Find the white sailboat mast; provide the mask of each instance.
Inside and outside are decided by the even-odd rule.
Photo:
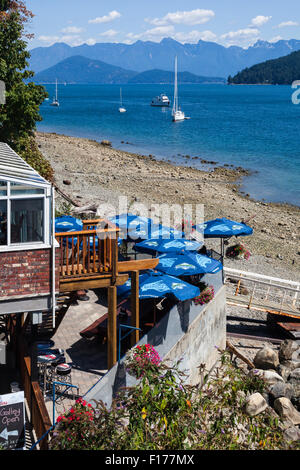
[[[174,95],[173,110],[173,114],[178,111],[178,92],[177,75],[177,55],[175,58],[175,73],[174,90]]]

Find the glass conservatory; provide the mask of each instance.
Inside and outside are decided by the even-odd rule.
[[[18,250],[16,251],[38,248],[45,248],[51,246],[52,194],[51,184],[43,178],[5,143],[0,143],[0,252]]]

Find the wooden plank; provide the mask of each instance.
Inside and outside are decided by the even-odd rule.
[[[69,292],[86,289],[88,290],[90,289],[105,288],[111,286],[111,275],[106,276],[102,275],[94,278],[84,277],[77,279],[71,279],[69,280],[64,278],[60,285],[59,292]],[[115,285],[117,286],[122,285],[126,282],[128,278],[128,274],[117,275]]]
[[[108,338],[107,345],[108,351],[107,349],[108,363],[108,369],[110,369],[114,366],[117,361],[117,290],[116,286],[110,286],[108,289]]]
[[[118,262],[118,272],[121,273],[125,272],[138,271],[150,269],[154,269],[157,265],[159,263],[159,259],[158,258],[155,258],[151,259],[146,259],[134,260]]]
[[[139,328],[139,271],[133,271],[131,277],[131,310],[132,314],[131,319],[131,326],[136,327],[134,328]],[[131,346],[133,347],[139,340],[139,330],[134,330],[131,334]]]

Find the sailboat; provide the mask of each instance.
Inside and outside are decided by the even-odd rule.
[[[185,115],[183,111],[182,112],[178,105],[178,94],[177,75],[177,55],[175,58],[175,72],[174,91],[174,99],[172,113],[172,120],[175,121],[181,121],[185,119]]]
[[[55,106],[58,107],[60,105],[58,99],[57,83],[57,78],[56,80],[56,93],[51,104],[51,106]]]
[[[122,101],[122,90],[120,87],[120,103],[119,112],[122,113],[126,112],[126,110],[124,106],[123,108]]]

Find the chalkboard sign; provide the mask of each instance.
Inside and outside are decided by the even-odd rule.
[[[24,392],[21,391],[4,395],[0,395],[0,449],[12,450],[15,449],[25,449],[25,417],[24,396]]]

